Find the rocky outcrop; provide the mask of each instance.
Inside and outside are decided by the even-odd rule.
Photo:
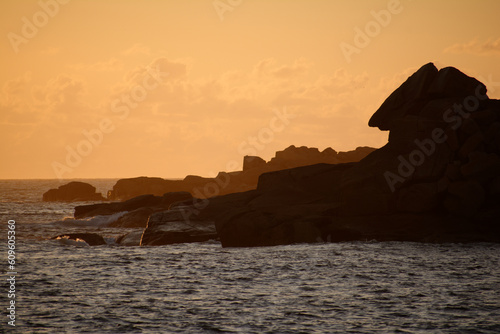
[[[151,215],[142,236],[140,243],[141,246],[147,246],[164,245],[180,243],[202,242],[218,238],[215,226],[213,221],[198,219],[195,215],[187,216],[182,206],[175,209],[156,213]]]
[[[359,240],[390,240],[435,242],[500,241],[500,101],[488,99],[484,85],[454,68],[445,68],[438,71],[433,64],[426,64],[389,96],[372,118],[369,124],[390,131],[388,144],[371,153],[359,162],[346,164],[320,164],[260,174],[257,190],[211,198],[202,207],[194,205],[188,210],[199,219],[215,221],[217,231],[223,246],[264,246],[305,242]],[[320,155],[319,151],[310,154]]]
[[[478,169],[496,169],[499,148],[485,138],[484,132],[494,132],[493,123],[499,120],[500,112],[498,101],[487,99],[485,85],[453,68],[445,68],[438,71],[433,64],[427,64],[413,75],[387,99],[372,117],[369,124],[384,129],[390,129],[389,143],[362,161],[346,174],[342,181],[341,188],[346,216],[355,207],[358,214],[389,214],[395,212],[427,212],[453,207],[442,203],[451,203],[456,196],[455,182],[473,182],[475,186],[469,185],[467,189],[476,189],[485,186],[500,170],[480,175],[471,171],[475,162]],[[476,122],[475,119],[486,119],[490,122]],[[445,210],[451,214],[456,214],[456,210]],[[472,200],[471,196],[461,202]],[[481,192],[477,190],[472,197]]]
[[[343,152],[337,152],[330,148],[320,151],[316,148],[296,147],[292,145],[284,150],[276,152],[275,156],[268,162],[257,156],[245,156],[243,160],[243,170],[238,172],[221,172],[214,178],[206,178],[190,175],[181,180],[167,180],[159,178],[142,177],[119,180],[108,193],[108,200],[125,200],[145,194],[152,194],[158,196],[168,192],[188,192],[198,198],[208,198],[238,192],[248,191],[256,188],[259,176],[264,173],[320,163],[329,163],[333,164],[358,161],[375,150],[374,148],[360,147],[353,151]]]
[[[112,192],[117,196],[174,189],[190,193],[185,199],[170,203],[167,211],[160,196],[139,197],[126,205],[133,210],[121,218],[125,221],[142,221],[149,217],[140,241],[140,245],[158,245],[185,242],[198,242],[218,238],[224,247],[245,247],[279,245],[295,243],[361,240],[439,242],[500,242],[500,101],[489,99],[482,83],[451,67],[439,70],[432,64],[426,64],[391,94],[371,118],[369,124],[384,131],[389,130],[388,143],[380,149],[360,148],[350,152],[337,152],[330,148],[323,151],[312,148],[290,146],[267,162],[257,157],[245,157],[243,172],[219,173],[214,179],[192,176],[176,181],[142,178],[119,181]],[[113,205],[79,209],[82,215],[110,212]],[[122,236],[120,243],[137,244],[137,234]]]
[[[262,168],[266,165],[266,161],[263,159],[257,156],[245,156],[243,162],[243,171],[245,172],[251,169]]]
[[[51,189],[43,194],[43,201],[63,201],[67,202],[84,201],[100,201],[104,199],[100,193],[96,193],[96,188],[88,183],[74,181],[67,184],[63,185],[56,189]]]

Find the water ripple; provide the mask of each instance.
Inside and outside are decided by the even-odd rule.
[[[44,241],[23,245],[19,270],[23,277],[18,286],[19,327],[42,333],[87,332],[112,333],[286,333],[441,332],[445,333],[466,332],[494,333],[500,331],[500,289],[499,245],[482,244],[468,245],[438,245],[403,243],[353,243],[302,245],[248,249],[221,249],[219,245],[211,243],[154,247],[98,247],[76,248]]]

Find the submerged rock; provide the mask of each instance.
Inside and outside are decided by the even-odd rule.
[[[94,233],[71,233],[69,234],[61,234],[50,239],[61,239],[72,240],[78,242],[84,242],[90,246],[104,245],[107,244],[103,237],[101,235]]]

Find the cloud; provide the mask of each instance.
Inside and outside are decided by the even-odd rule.
[[[61,105],[73,104],[79,101],[82,96],[85,92],[83,81],[74,78],[66,74],[60,74],[60,75],[50,80],[43,86],[35,86],[32,91],[37,104],[50,110],[56,108]]]
[[[149,56],[151,55],[151,51],[150,48],[139,43],[137,43],[128,49],[121,52],[121,55],[128,56],[141,55],[145,55]]]
[[[304,58],[300,58],[295,61],[293,65],[284,65],[272,70],[272,74],[277,78],[283,79],[287,79],[295,77],[299,77],[304,75],[308,73],[308,69],[312,66],[312,63],[308,63]]]
[[[491,39],[491,38],[486,41],[482,42],[475,40],[465,43],[458,43],[453,45],[449,47],[444,50],[445,53],[467,53],[481,55],[496,55],[500,54],[500,38],[496,39]]]
[[[31,72],[27,72],[22,76],[5,82],[0,91],[0,122],[11,125],[16,124],[34,124],[37,120],[35,116],[30,110],[29,104],[31,97],[29,92],[29,88],[31,84]]]
[[[31,75],[28,71],[25,75],[6,82],[0,90],[0,123],[13,125],[18,124],[35,124],[42,129],[48,129],[53,126],[62,130],[67,134],[75,124],[83,124],[94,119],[99,112],[89,104],[87,100],[88,96],[85,81],[64,73],[57,75],[42,83],[36,83],[31,79]]]
[[[308,74],[309,68],[313,67],[313,63],[309,62],[304,58],[296,59],[292,65],[287,64],[279,66],[276,65],[277,61],[273,58],[269,58],[261,61],[256,64],[253,69],[253,74],[259,76],[264,76],[273,77],[279,79],[286,79],[297,78],[302,76]]]
[[[112,73],[116,81],[96,82],[94,76],[60,74],[35,85],[28,74],[4,84],[0,93],[0,127],[9,123],[24,124],[31,123],[31,127],[16,127],[20,150],[34,151],[33,147],[45,147],[48,159],[63,160],[67,144],[74,147],[83,139],[82,131],[97,128],[102,118],[110,118],[117,130],[106,135],[102,146],[94,152],[103,152],[102,160],[108,155],[120,160],[136,156],[149,162],[160,157],[162,152],[168,152],[173,165],[203,166],[190,169],[195,171],[208,166],[207,160],[224,163],[229,159],[241,159],[240,145],[269,126],[277,110],[285,110],[295,116],[283,130],[274,134],[274,139],[256,153],[267,159],[290,144],[313,146],[323,149],[330,146],[337,150],[348,150],[363,145],[382,146],[386,140],[386,135],[367,127],[369,118],[391,91],[387,87],[401,84],[409,76],[405,73],[383,80],[371,77],[366,73],[353,73],[342,68],[328,72],[301,58],[284,64],[272,59],[261,60],[249,71],[232,71],[209,77],[193,77],[188,60],[172,60],[161,56],[143,65],[131,68],[118,79],[117,73]],[[113,101],[119,100],[118,108],[122,109],[129,104],[121,101],[124,95],[130,98],[140,85],[149,86],[145,99],[136,100],[126,115],[113,109]],[[157,81],[144,80],[159,70],[161,80]],[[98,159],[101,153],[95,153],[88,160]],[[323,73],[319,77],[312,73]],[[178,152],[192,152],[184,155]]]
[[[112,71],[119,71],[123,70],[124,64],[121,60],[113,57],[107,60],[108,61],[103,61],[91,64],[77,63],[79,64],[68,65],[68,68],[78,71],[95,71],[99,72]]]

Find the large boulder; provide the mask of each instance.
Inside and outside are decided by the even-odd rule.
[[[68,202],[83,201],[100,201],[104,200],[101,193],[97,193],[95,187],[87,183],[75,181],[67,184],[63,185],[56,189],[51,189],[43,194],[43,201],[64,201]]]
[[[407,115],[417,111],[419,107],[425,105],[427,92],[429,87],[438,74],[438,70],[431,62],[422,67],[410,77],[384,101],[380,108],[375,112],[369,121],[369,126],[373,127],[377,127],[382,130],[391,130],[394,121]]]
[[[362,160],[343,177],[341,191],[343,198],[342,212],[346,215],[356,212],[360,214],[391,214],[398,210],[406,212],[423,212],[439,206],[438,200],[442,200],[443,196],[436,194],[446,189],[439,189],[448,186],[443,178],[446,173],[460,173],[460,167],[450,170],[458,158],[458,166],[466,162],[470,154],[482,149],[485,145],[484,129],[472,118],[494,120],[495,112],[483,113],[476,117],[472,116],[484,109],[494,109],[485,99],[486,87],[478,81],[453,68],[444,68],[439,71],[430,63],[423,66],[390,95],[370,119],[369,125],[378,127],[382,130],[390,130],[388,144]],[[462,173],[468,168],[462,168]]]
[[[447,67],[440,70],[438,74],[434,79],[428,89],[427,93],[433,98],[443,98],[458,97],[475,96],[477,93],[482,94],[486,94],[486,86],[475,78],[470,77],[453,67]]]
[[[379,109],[375,112],[369,121],[369,126],[373,127],[377,127],[382,130],[392,130],[399,120],[409,115],[416,115],[422,118],[435,118],[436,115],[440,116],[452,105],[458,102],[463,104],[463,99],[467,97],[482,96],[486,96],[486,86],[474,78],[468,76],[457,69],[452,67],[444,68],[438,71],[434,64],[428,63],[422,67],[410,77],[386,99]]]

